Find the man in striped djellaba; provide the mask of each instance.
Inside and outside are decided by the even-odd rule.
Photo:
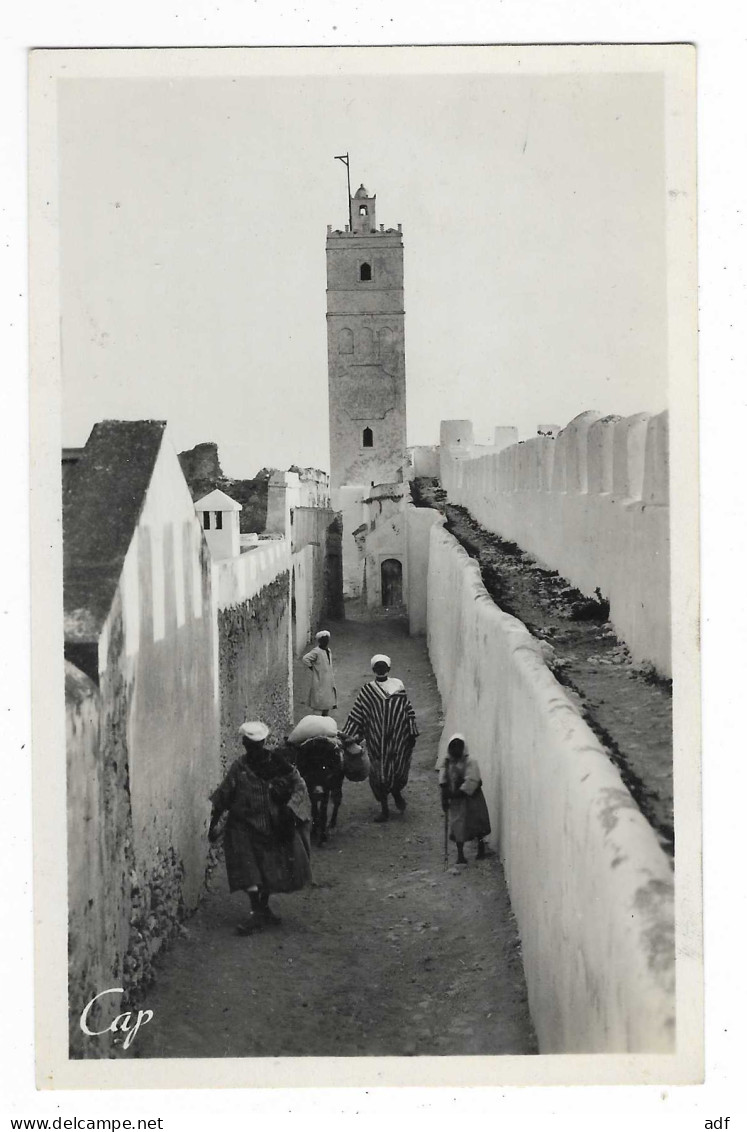
[[[357,740],[365,740],[371,765],[369,781],[373,793],[380,805],[382,811],[373,820],[385,823],[389,818],[388,798],[391,793],[395,805],[400,812],[404,811],[407,803],[402,794],[408,780],[412,754],[418,732],[414,711],[408,698],[402,681],[389,675],[391,664],[389,656],[378,654],[370,660],[375,679],[363,686],[348,717],[343,733]]]

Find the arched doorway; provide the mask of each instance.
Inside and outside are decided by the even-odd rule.
[[[386,607],[400,606],[403,602],[402,585],[402,566],[400,561],[392,558],[383,561],[381,565],[381,583],[382,605]]]

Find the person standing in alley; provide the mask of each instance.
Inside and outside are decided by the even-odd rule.
[[[412,754],[418,734],[415,714],[401,680],[390,676],[391,661],[387,655],[377,654],[370,660],[375,679],[365,684],[359,693],[343,729],[343,734],[358,740],[365,739],[370,761],[369,784],[382,810],[374,820],[382,823],[389,819],[388,799],[390,793],[399,812],[405,811],[407,802],[401,794],[408,780]]]
[[[486,855],[484,841],[491,831],[487,806],[482,789],[481,773],[477,760],[470,756],[464,736],[457,732],[449,740],[445,759],[439,760],[438,766],[442,808],[448,817],[450,839],[457,844],[457,865],[466,865],[467,861],[464,855],[464,842],[477,840],[476,860],[483,859]]]
[[[322,630],[316,634],[317,646],[303,656],[302,661],[311,671],[311,681],[308,704],[314,710],[318,710],[322,716],[327,716],[329,711],[337,708],[337,690],[335,684],[334,671],[330,647],[330,633],[326,630]]]
[[[248,935],[280,920],[269,907],[270,894],[296,891],[311,883],[310,852],[310,803],[305,783],[292,763],[279,752],[265,749],[269,728],[261,721],[247,721],[238,729],[245,751],[231,766],[221,784],[210,797],[212,812],[208,836],[211,841],[217,841],[220,817],[228,811],[224,837],[225,859],[230,892],[243,891],[248,894],[251,905],[250,917],[237,928],[239,935]]]

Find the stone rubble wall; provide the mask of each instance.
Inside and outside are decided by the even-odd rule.
[[[556,570],[584,594],[594,598],[597,587],[610,603],[610,620],[638,663],[649,661],[663,676],[671,676],[671,654],[668,413],[620,418],[587,412],[573,419],[555,438],[541,436],[483,455],[471,442],[470,422],[446,422],[440,452],[440,478],[450,502],[465,507],[483,528],[514,542],[548,568]]]
[[[127,705],[127,693],[109,702],[107,711],[96,684],[68,661],[65,665],[66,703],[66,747],[68,787],[67,828],[68,852],[68,931],[69,947],[68,986],[70,1003],[69,1028],[69,1049],[71,1058],[108,1056],[112,1048],[109,1036],[92,1042],[83,1035],[79,1022],[81,1012],[94,994],[111,987],[122,986],[130,931],[130,881],[132,869],[132,834],[125,739]],[[89,1029],[103,1029],[106,1022],[99,1007],[93,1008]],[[120,1010],[121,995],[109,997],[107,1009],[111,1018]]]
[[[503,860],[513,908],[519,926],[530,1007],[542,1053],[672,1052],[675,1039],[674,917],[672,866],[603,749],[542,660],[541,646],[519,621],[497,608],[483,586],[478,566],[440,523],[431,525],[427,599],[428,649],[446,711],[442,748],[454,731],[461,731],[479,762],[496,845]]]
[[[211,789],[218,785],[223,772],[243,752],[237,730],[246,719],[262,719],[270,728],[269,744],[279,742],[287,733],[292,721],[292,692],[289,659],[290,631],[290,575],[287,569],[278,574],[255,595],[239,603],[221,609],[218,614],[218,635],[220,698],[220,766],[216,770]],[[206,819],[211,810],[205,793]]]

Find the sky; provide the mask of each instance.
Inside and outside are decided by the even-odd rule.
[[[327,224],[341,228],[347,219],[345,169],[333,155],[350,151],[352,191],[362,182],[377,196],[377,222],[404,228],[408,444],[436,444],[441,418],[473,419],[477,441],[488,442],[495,425],[516,425],[525,438],[541,423],[564,424],[586,408],[625,415],[666,408],[668,384],[663,82],[655,72],[626,74],[323,76],[151,79],[65,79],[59,85],[60,295],[62,338],[63,443],[82,446],[94,422],[107,418],[166,418],[177,450],[215,440],[226,474],[249,477],[264,466],[328,466],[325,237]]]

